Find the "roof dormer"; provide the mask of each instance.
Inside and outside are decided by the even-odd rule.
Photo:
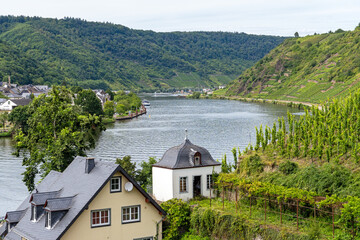
[[[44,206],[46,202],[47,199],[57,197],[60,191],[54,191],[52,192],[46,192],[38,193],[40,192],[34,193],[32,194],[29,201],[31,204],[31,211],[30,220],[34,222],[36,222],[41,218],[44,213]]]
[[[10,231],[21,219],[24,215],[26,211],[26,208],[25,210],[17,211],[6,212],[5,219],[8,229],[7,231],[10,232]]]
[[[70,208],[74,197],[64,197],[60,198],[56,198],[48,199],[45,203],[44,207],[45,213],[45,226],[47,229],[51,229],[63,218]]]

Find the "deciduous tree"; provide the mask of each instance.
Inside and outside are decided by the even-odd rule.
[[[101,121],[101,118],[95,115],[81,115],[80,107],[72,105],[72,93],[64,87],[54,87],[49,94],[49,96],[41,95],[33,100],[27,109],[28,119],[27,118],[28,131],[24,132],[20,127],[15,137],[16,144],[15,146],[16,150],[14,154],[18,156],[22,153],[23,159],[23,164],[26,168],[23,180],[29,191],[34,190],[34,181],[36,174],[40,174],[43,179],[51,170],[62,171],[68,166],[77,155],[86,156],[85,150],[95,147],[95,137],[98,132],[105,129]]]

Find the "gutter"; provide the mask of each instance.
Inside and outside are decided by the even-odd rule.
[[[156,240],[160,239],[158,238],[159,234],[159,224],[165,220],[166,219],[166,215],[163,215],[160,221],[156,223],[156,233],[155,240]]]

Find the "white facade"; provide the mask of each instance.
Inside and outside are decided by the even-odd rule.
[[[210,197],[210,190],[208,187],[207,181],[209,180],[207,176],[215,172],[219,173],[221,170],[221,164],[216,166],[205,166],[189,168],[179,169],[170,169],[158,167],[153,166],[152,170],[153,186],[153,194],[156,199],[162,201],[166,201],[173,198],[177,198],[186,201],[191,200],[194,196],[194,181],[196,176],[200,181],[201,185],[200,190],[200,195],[207,197]],[[186,191],[181,192],[180,185],[180,178],[186,179]],[[214,195],[214,191],[211,194],[212,198]]]
[[[17,106],[17,104],[16,104],[10,100],[8,100],[6,101],[0,105],[0,110],[5,111],[12,111],[13,108]]]

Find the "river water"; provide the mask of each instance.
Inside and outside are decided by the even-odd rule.
[[[88,152],[88,156],[92,156],[100,159],[111,160],[128,155],[138,164],[142,161],[146,161],[150,157],[160,158],[168,148],[183,143],[185,136],[185,129],[187,129],[190,141],[209,150],[214,159],[220,159],[225,153],[229,161],[233,159],[231,151],[233,147],[239,147],[242,151],[250,142],[255,143],[255,126],[266,125],[271,126],[278,117],[286,117],[287,111],[297,114],[299,110],[271,104],[252,103],[224,100],[196,100],[165,96],[155,97],[146,95],[146,99],[150,101],[151,105],[148,109],[148,113],[135,119],[115,123],[107,126],[107,130],[100,135],[95,148]],[[21,158],[17,158],[10,153],[14,152],[10,138],[0,138],[0,216],[4,216],[7,211],[15,210],[27,195],[27,190],[23,183],[21,174],[24,170]]]

